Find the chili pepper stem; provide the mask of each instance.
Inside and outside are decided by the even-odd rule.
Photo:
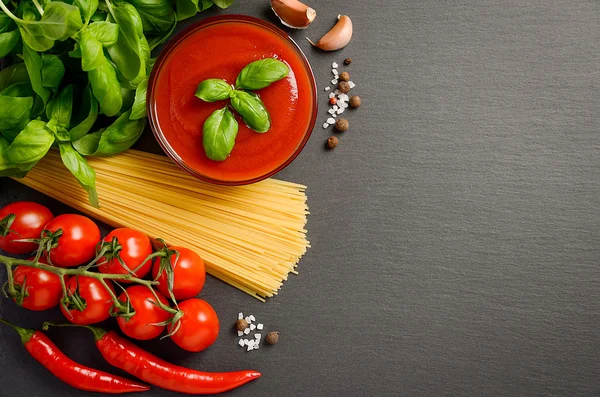
[[[86,328],[91,331],[94,335],[95,340],[97,341],[103,338],[103,337],[109,332],[101,328],[88,325],[81,325],[65,323],[44,322],[42,326],[42,330],[47,330],[51,327],[67,327]]]
[[[29,341],[35,332],[34,330],[26,329],[15,325],[1,318],[0,319],[0,323],[8,326],[15,330],[19,335],[21,339],[22,344],[29,342]]]

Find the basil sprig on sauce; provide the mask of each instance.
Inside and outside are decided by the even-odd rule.
[[[225,81],[220,79],[208,79],[203,81],[198,85],[195,96],[206,102],[213,102],[230,99],[230,104],[240,115],[247,126],[258,133],[266,133],[272,125],[270,115],[260,97],[249,90],[257,90],[267,87],[271,84],[284,78],[289,74],[289,67],[279,60],[272,58],[266,58],[246,65],[237,77],[235,88]],[[230,154],[233,149],[238,130],[238,124],[234,116],[226,106],[213,112],[205,122],[203,128],[203,145],[207,157],[216,161],[224,161]]]

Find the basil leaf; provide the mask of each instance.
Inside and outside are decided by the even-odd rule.
[[[94,156],[110,156],[118,154],[130,148],[137,140],[141,135],[146,124],[146,119],[130,120],[131,110],[130,111],[123,113],[113,124],[106,128],[102,134],[98,144],[98,148],[91,154]]]
[[[105,46],[109,46],[115,44],[118,39],[119,32],[119,28],[117,24],[105,21],[93,23],[87,26],[82,32],[86,32],[95,39],[101,43]]]
[[[82,57],[80,44],[76,42],[74,45],[74,49],[73,50],[68,52],[68,55],[72,58],[80,58]]]
[[[27,44],[23,44],[23,57],[33,89],[42,99],[45,105],[50,97],[50,89],[44,86],[42,74],[44,68],[42,59],[37,52],[32,50]]]
[[[100,105],[101,112],[108,116],[115,116],[121,109],[123,101],[121,94],[121,87],[117,78],[115,69],[111,63],[103,56],[100,65],[96,68],[88,72],[89,81],[94,95],[97,99]]]
[[[106,47],[112,60],[117,66],[120,72],[126,79],[131,80],[135,79],[139,73],[141,65],[141,60],[139,55],[140,39],[143,30],[140,16],[135,8],[126,2],[119,6],[107,4],[112,16],[119,26],[119,33],[117,41],[113,45]]]
[[[74,117],[73,122],[75,125],[69,132],[72,140],[75,141],[82,139],[92,128],[98,116],[98,102],[93,94],[89,85],[87,85],[84,90],[82,96],[81,106],[77,115]]]
[[[31,120],[19,135],[15,139],[9,147],[5,150],[4,155],[5,160],[14,165],[18,166],[21,170],[26,171],[30,170],[40,159],[44,157],[54,142],[54,135],[46,126],[45,122],[38,120]]]
[[[175,17],[174,19],[170,28],[170,29],[161,34],[157,36],[151,37],[148,38],[149,49],[151,50],[155,48],[159,45],[163,43],[171,36],[174,31],[177,24],[177,20]]]
[[[14,64],[0,71],[0,90],[3,90],[7,87],[13,84],[20,83],[30,83],[28,72],[26,67],[24,63],[17,63],[19,64]]]
[[[273,58],[266,58],[261,60],[255,61],[245,66],[236,79],[236,88],[239,88],[249,90],[256,90],[264,88],[275,82],[284,78],[288,75],[289,69],[286,64]]]
[[[85,189],[88,194],[90,203],[97,208],[99,204],[96,188],[96,174],[94,170],[87,162],[73,147],[71,143],[64,143],[60,142],[59,147],[62,161],[66,167],[76,178],[81,186]]]
[[[39,36],[32,33],[23,26],[19,25],[19,29],[23,43],[28,46],[33,50],[42,52],[51,49],[54,45],[54,41],[44,36]]]
[[[49,102],[48,107],[51,109],[48,118],[56,120],[57,124],[65,129],[69,128],[72,114],[73,100],[73,95],[74,85],[69,85],[64,88],[56,98]]]
[[[128,2],[136,8],[142,20],[144,33],[159,33],[169,31],[175,19],[175,15],[173,11],[173,7],[170,0],[128,0]]]
[[[146,105],[147,87],[148,83],[148,79],[146,79],[141,83],[140,83],[136,89],[135,94],[135,99],[132,108],[131,112],[130,119],[133,120],[144,118],[147,116]]]
[[[205,152],[208,158],[215,161],[224,161],[230,154],[235,144],[235,139],[238,132],[238,124],[233,114],[225,107],[215,111],[208,117],[203,126],[203,144]]]
[[[206,10],[213,6],[215,3],[211,0],[199,0],[198,5],[198,12],[201,12]]]
[[[15,25],[14,23],[9,16],[5,13],[1,11],[0,12],[0,33],[3,33],[13,29]]]
[[[19,83],[13,84],[1,91],[0,94],[1,95],[13,97],[34,97],[35,93],[32,88],[28,81],[27,83]]]
[[[187,19],[196,15],[198,11],[198,0],[175,0],[175,5],[177,21],[181,21]]]
[[[73,147],[80,153],[85,156],[91,155],[97,150],[101,136],[105,129],[101,129],[93,133],[88,134],[84,136],[80,139],[73,142]]]
[[[22,25],[28,30],[36,36],[40,36],[45,37],[51,40],[65,40],[76,33],[83,26],[80,11],[78,7],[58,1],[51,1],[46,4],[42,18],[38,21],[23,21]]]
[[[212,0],[213,3],[218,7],[222,9],[225,9],[229,7],[234,1],[235,0]]]
[[[2,33],[0,35],[0,57],[3,57],[10,53],[17,44],[20,38],[20,34],[18,30],[13,30],[13,31]]]
[[[0,95],[0,130],[4,131],[7,130],[15,130],[19,131],[25,127],[30,118],[33,105],[33,97],[17,97],[4,95]],[[13,134],[9,134],[14,138]]]
[[[88,72],[92,70],[97,68],[105,59],[102,43],[96,39],[85,30],[81,32],[79,45],[80,47],[81,55],[82,63],[81,61],[82,70]]]
[[[81,14],[85,24],[88,24],[91,18],[97,10],[98,6],[98,0],[73,0],[73,4],[77,6],[80,10]]]
[[[65,69],[64,65],[60,59],[56,55],[46,54],[41,54],[42,62],[42,86],[50,88],[57,88],[60,84],[65,73]]]
[[[242,117],[247,126],[257,132],[263,133],[268,131],[271,123],[270,116],[261,99],[256,94],[249,92],[235,90],[230,103],[233,107]]]
[[[203,81],[199,84],[195,93],[195,96],[207,102],[214,102],[220,100],[224,100],[229,98],[230,94],[233,90],[229,84],[225,81],[220,79],[208,79]]]

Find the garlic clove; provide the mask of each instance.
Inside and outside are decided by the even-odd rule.
[[[338,50],[346,46],[351,40],[353,31],[352,22],[348,16],[338,15],[338,23],[316,43],[312,42],[308,37],[307,39],[310,43],[310,44],[325,51],[333,51]]]
[[[316,11],[305,4],[297,0],[270,0],[271,7],[276,15],[277,15],[283,24],[288,27],[298,29],[304,29],[308,27],[316,17]]]

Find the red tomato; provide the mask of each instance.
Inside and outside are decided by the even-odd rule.
[[[53,219],[53,215],[47,207],[33,202],[15,202],[0,209],[0,220],[13,213],[16,217],[10,225],[2,225],[0,222],[0,249],[13,254],[22,254],[35,251],[39,246],[35,243],[30,243],[14,242],[14,240],[23,239],[35,239],[40,238],[41,233],[45,225]]]
[[[115,236],[122,248],[117,254],[122,260],[129,270],[136,270],[146,258],[152,254],[152,245],[149,238],[141,232],[127,228],[120,228],[114,230],[105,237],[103,241],[110,242]],[[115,257],[99,266],[98,270],[103,273],[110,274],[127,274],[129,273],[121,264],[117,257]],[[150,272],[152,265],[152,261],[147,261],[144,266],[135,272],[135,276],[141,278],[145,276]],[[99,261],[101,263],[106,260],[104,258]]]
[[[100,242],[101,236],[98,226],[90,219],[81,215],[71,214],[64,214],[56,217],[46,225],[45,230],[52,232],[62,229],[62,234],[58,239],[58,245],[50,250],[50,259],[53,265],[60,267],[76,267],[90,261],[95,257],[97,244]]]
[[[67,288],[69,292],[69,296],[73,295],[77,289],[77,285],[79,282],[79,295],[83,300],[86,308],[82,311],[72,308],[67,311],[61,304],[61,310],[63,314],[70,322],[80,325],[85,325],[94,324],[105,320],[110,317],[110,312],[113,305],[113,301],[110,294],[99,280],[91,277],[81,276],[71,276],[67,281]],[[115,289],[110,280],[105,280],[112,292],[115,293]]]
[[[153,302],[157,302],[153,294],[146,286],[140,285],[135,285],[126,289],[127,294],[123,293],[119,296],[119,300],[123,302],[127,301],[127,295],[129,296],[131,306],[135,310],[135,314],[131,318],[127,319],[120,317],[117,318],[118,324],[124,334],[134,339],[147,340],[158,337],[163,331],[166,326],[150,325],[163,322],[169,319],[170,313],[156,306]],[[156,291],[161,303],[168,305],[168,301],[160,292]]]
[[[202,291],[206,278],[204,263],[202,259],[198,254],[191,250],[183,247],[171,247],[171,249],[179,251],[179,258],[176,262],[176,255],[171,257],[171,265],[173,269],[173,277],[174,285],[173,292],[176,299],[181,300],[192,298],[196,296]],[[164,269],[158,279],[160,283],[157,287],[165,296],[169,296],[168,288],[167,275]],[[156,258],[152,271],[153,279],[156,279],[159,271],[161,258]]]
[[[199,299],[190,299],[178,304],[184,314],[180,321],[181,326],[171,338],[176,344],[187,351],[196,352],[202,351],[213,344],[217,339],[219,332],[219,322],[217,314],[210,304],[203,300]],[[170,325],[168,332],[172,331],[174,325]]]
[[[62,296],[62,289],[59,275],[55,274],[42,269],[38,269],[25,266],[18,266],[13,273],[15,285],[21,287],[25,286],[27,296],[23,300],[21,306],[27,309],[37,311],[41,311],[49,309],[58,305]],[[45,263],[44,258],[40,258],[39,262]]]

